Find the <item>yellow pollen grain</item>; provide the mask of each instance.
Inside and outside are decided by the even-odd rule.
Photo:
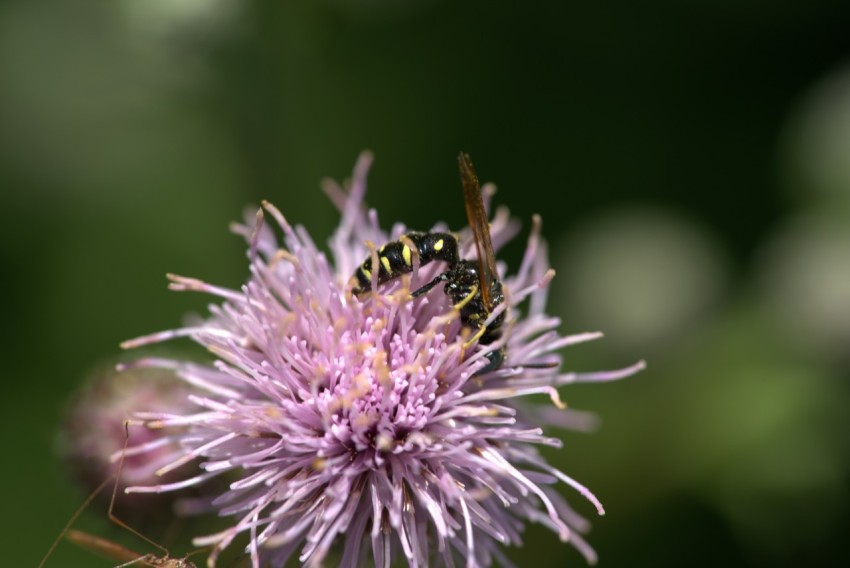
[[[297,315],[291,312],[281,317],[280,322],[279,331],[281,336],[288,334],[290,329],[296,324],[297,320]]]
[[[382,318],[375,318],[370,328],[373,333],[380,333],[386,327],[387,321]],[[367,343],[367,346],[371,346],[371,345]]]
[[[328,412],[335,413],[343,409],[343,402],[339,399],[333,399],[328,402],[327,409]]]
[[[383,451],[388,451],[392,449],[394,444],[393,439],[389,436],[382,433],[377,436],[375,440],[377,449]]]
[[[441,251],[444,245],[444,241],[443,239],[439,239],[434,245],[434,250],[436,251]]]
[[[406,245],[405,245],[402,250],[402,254],[403,258],[404,261],[407,266],[411,266],[411,249]]]
[[[276,266],[279,262],[283,261],[287,261],[297,267],[300,263],[296,256],[284,249],[278,249],[275,253],[271,260],[269,264],[271,266]]]
[[[283,412],[279,409],[275,407],[264,408],[263,412],[266,416],[266,417],[270,418],[274,420],[281,420],[284,416]]]
[[[390,261],[389,260],[385,255],[380,258],[382,265],[387,273],[392,273]]]

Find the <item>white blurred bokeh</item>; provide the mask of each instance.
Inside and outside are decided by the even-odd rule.
[[[819,80],[802,98],[794,114],[787,124],[782,141],[781,166],[785,176],[784,182],[801,201],[832,213],[836,213],[846,219],[850,216],[850,63]]]
[[[727,280],[727,262],[723,252],[713,239],[693,224],[670,211],[648,208],[634,208],[611,212],[586,222],[553,249],[564,252],[555,262],[559,276],[555,282],[560,291],[555,297],[563,301],[560,312],[566,315],[569,328],[603,329],[611,345],[629,351],[646,353],[662,348],[686,335],[704,321],[721,299]]]

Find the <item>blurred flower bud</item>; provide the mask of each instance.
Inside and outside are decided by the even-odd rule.
[[[174,431],[166,435],[160,430],[125,425],[135,412],[141,410],[166,413],[182,412],[192,405],[188,402],[186,386],[170,371],[159,369],[135,369],[119,371],[112,367],[107,367],[94,373],[68,404],[58,440],[59,449],[77,482],[87,491],[93,491],[116,474],[125,447],[146,446],[155,448],[140,456],[127,452],[124,458],[118,481],[119,517],[139,523],[154,519],[159,512],[169,513],[174,495],[152,499],[123,494],[124,486],[159,482],[174,474],[156,475],[157,469],[172,460],[180,447],[173,441]],[[108,484],[99,494],[98,500],[108,504],[112,494],[112,485]]]

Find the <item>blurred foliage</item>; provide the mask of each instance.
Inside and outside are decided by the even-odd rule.
[[[2,397],[5,564],[34,566],[83,496],[73,490],[53,448],[63,403],[93,369],[116,356],[120,340],[177,325],[183,314],[201,311],[208,299],[166,292],[164,272],[176,272],[235,287],[246,277],[243,244],[225,229],[247,206],[267,197],[322,242],[335,224],[336,214],[317,186],[322,177],[344,178],[364,147],[376,153],[368,198],[387,226],[397,220],[422,229],[441,219],[455,228],[465,223],[453,157],[462,149],[471,153],[482,179],[500,185],[496,199],[524,219],[541,212],[557,274],[551,299],[569,332],[601,328],[609,337],[566,353],[571,368],[615,368],[647,356],[650,369],[622,383],[565,388],[568,404],[600,413],[602,427],[594,435],[567,433],[555,463],[599,494],[609,511],[588,536],[605,566],[743,566],[848,565],[850,554],[843,541],[850,526],[849,481],[850,206],[850,6],[837,0],[728,2],[489,2],[409,1],[230,2],[223,0],[121,0],[110,3],[0,3],[0,263],[6,308],[2,321],[6,395]],[[525,548],[511,552],[520,565],[581,566],[581,558],[546,531],[532,527]],[[63,542],[48,566],[109,566]],[[80,526],[111,537],[120,534],[95,507],[80,519]],[[500,255],[516,267],[521,238]],[[592,511],[573,494],[580,512]]]

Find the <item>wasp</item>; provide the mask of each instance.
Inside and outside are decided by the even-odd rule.
[[[416,249],[420,266],[440,260],[446,264],[446,270],[410,294],[414,298],[422,296],[441,283],[445,283],[444,291],[458,311],[463,326],[477,331],[467,343],[491,344],[501,337],[507,310],[502,312],[490,322],[485,323],[492,313],[506,299],[498,276],[495,254],[490,236],[489,223],[478,178],[468,153],[460,153],[458,160],[467,216],[477,250],[477,261],[460,258],[457,238],[453,234],[437,232],[412,232],[395,241],[386,244],[377,251],[379,264],[376,279],[378,286],[413,271],[413,253],[411,245]],[[371,290],[374,267],[371,255],[358,268],[352,278],[354,295],[359,297]],[[475,374],[482,374],[500,367],[506,357],[503,347],[487,354],[488,363]]]

